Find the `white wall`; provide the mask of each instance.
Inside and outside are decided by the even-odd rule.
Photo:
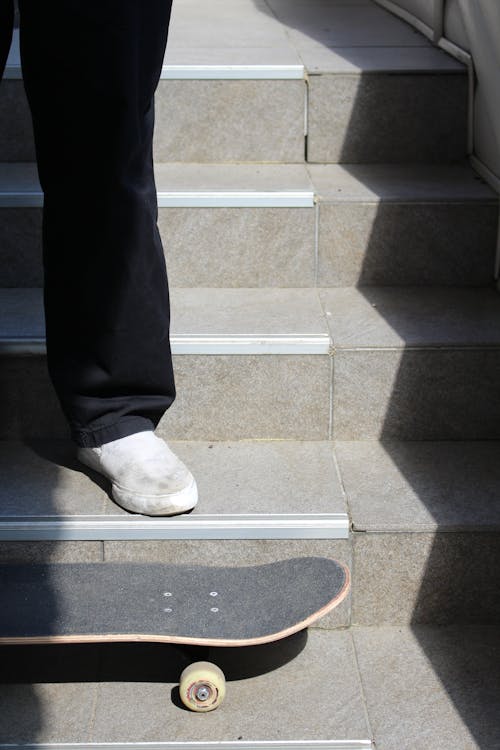
[[[474,72],[473,111],[471,120],[473,153],[481,165],[486,167],[485,175],[494,186],[500,188],[500,0],[374,0],[381,5],[396,12],[425,33],[437,43],[446,48],[446,43],[450,42],[464,52],[469,53]]]

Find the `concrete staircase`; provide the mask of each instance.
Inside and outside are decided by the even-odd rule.
[[[165,520],[130,517],[109,501],[106,483],[77,464],[46,372],[41,294],[40,229],[42,197],[37,180],[29,120],[15,48],[0,90],[0,342],[0,562],[166,560],[246,565],[301,554],[329,554],[349,564],[353,574],[352,597],[317,627],[278,646],[218,654],[233,681],[222,709],[204,717],[183,713],[163,683],[176,682],[183,655],[147,646],[31,650],[29,660],[13,648],[1,650],[5,684],[0,689],[0,743],[166,743],[191,750],[190,743],[216,741],[223,748],[286,748],[416,750],[499,747],[498,695],[500,650],[496,632],[500,618],[500,300],[493,287],[499,199],[466,164],[468,80],[465,69],[408,26],[368,0],[216,0],[175,0],[166,62],[157,94],[156,162],[160,228],[165,245],[172,297],[172,340],[178,397],[158,429],[197,476],[201,504],[191,516]],[[75,226],[85,219],[85,197],[75,184]]]

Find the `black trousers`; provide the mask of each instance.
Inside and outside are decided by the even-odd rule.
[[[170,19],[171,0],[19,0],[21,51],[24,83],[33,119],[38,170],[44,196],[43,233],[44,295],[49,373],[70,426],[73,441],[82,446],[95,446],[146,429],[153,429],[175,399],[175,387],[169,337],[170,312],[168,283],[164,254],[157,226],[157,199],[153,172],[152,143],[154,120],[154,94],[159,79]],[[3,71],[13,24],[13,0],[0,0],[0,75]]]

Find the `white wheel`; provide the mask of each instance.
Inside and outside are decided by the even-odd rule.
[[[196,662],[187,667],[181,674],[179,687],[181,700],[186,707],[195,712],[208,712],[218,707],[224,699],[226,690],[224,674],[220,668],[209,662]]]

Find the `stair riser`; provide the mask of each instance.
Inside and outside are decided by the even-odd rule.
[[[318,286],[338,286],[381,285],[478,286],[490,284],[493,277],[498,221],[498,206],[474,203],[389,203],[377,203],[320,204],[319,219],[319,253]]]
[[[500,623],[500,607],[498,593],[500,582],[500,533],[353,533],[354,570],[352,616],[352,624],[378,625],[385,624],[397,625],[425,623],[442,624],[473,623]]]
[[[306,287],[314,285],[315,271],[315,210],[303,208],[159,208],[159,226],[165,250],[170,282],[181,287]],[[41,208],[6,208],[0,210],[0,287],[28,287],[41,286],[43,282],[41,259]]]
[[[304,122],[307,118],[307,160],[311,162],[344,163],[451,162],[464,159],[466,154],[467,80],[466,75],[394,75],[372,74],[311,76],[308,84],[301,80],[161,80],[156,98],[155,160],[159,162],[303,162],[305,158]],[[6,80],[0,95],[0,119],[2,126],[0,141],[0,161],[31,161],[35,159],[29,113],[21,81]]]
[[[303,555],[315,555],[332,557],[345,564],[351,569],[351,541],[293,540],[268,540],[200,541],[168,541],[107,542],[40,542],[36,543],[10,542],[0,542],[0,563],[26,562],[42,563],[53,562],[96,562],[163,562],[174,564],[186,564],[227,565],[257,565]],[[350,595],[339,607],[320,621],[319,626],[326,628],[346,627],[350,621]]]
[[[367,75],[333,75],[311,76],[309,80],[308,129],[307,160],[314,163],[385,163],[408,162],[452,162],[462,160],[466,154],[467,110],[467,78],[465,74],[439,75],[400,75],[371,74]]]
[[[375,440],[379,439],[418,440],[500,439],[500,401],[498,397],[498,384],[500,380],[500,348],[483,348],[457,349],[436,347],[427,349],[338,350],[334,358],[334,372],[333,435],[338,440]]]
[[[264,438],[310,440],[324,440],[329,438],[329,416],[331,364],[329,355],[271,355],[174,355],[174,369],[176,377],[177,397],[160,424],[158,433],[167,439],[192,440],[235,440],[249,438]],[[45,357],[3,358],[0,376],[0,406],[3,416],[0,428],[0,439],[12,439],[42,437],[66,437],[67,427],[47,375]]]
[[[302,80],[160,80],[156,96],[155,160],[159,162],[206,162],[229,161],[303,162],[305,145],[304,130],[306,83]],[[2,125],[0,136],[0,161],[34,161],[35,157],[30,116],[22,81],[6,80],[0,92],[0,121]],[[78,149],[75,143],[75,158],[78,158]]]
[[[317,286],[385,285],[445,285],[478,286],[490,284],[493,274],[499,209],[495,204],[469,203],[350,203],[320,203],[319,220],[312,208],[159,208],[159,223],[171,282],[180,287],[301,287]],[[0,208],[0,287],[33,287],[43,285],[41,261],[41,208]],[[316,255],[316,224],[318,220],[318,251]]]

